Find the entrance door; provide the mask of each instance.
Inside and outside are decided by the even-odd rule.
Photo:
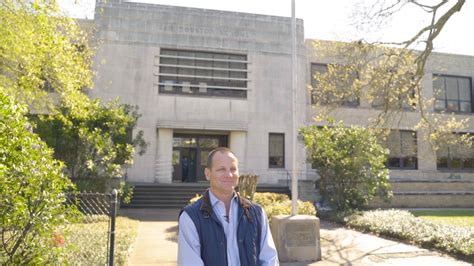
[[[209,154],[212,149],[208,148],[200,148],[198,156],[197,175],[197,180],[200,181],[207,181],[207,180],[204,173],[207,163],[208,154]]]
[[[175,134],[173,137],[173,182],[195,182],[206,181],[204,170],[206,166],[208,154],[213,149],[220,146],[227,146],[227,136],[223,135],[205,135],[183,134]]]
[[[191,148],[177,147],[173,149],[173,181],[190,182],[197,182],[196,173],[196,165],[198,164],[197,157],[197,148]]]
[[[182,149],[181,158],[181,176],[182,182],[196,182],[196,148],[184,148]]]

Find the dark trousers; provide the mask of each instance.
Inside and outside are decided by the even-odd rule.
[[[187,182],[188,180],[188,169],[182,169],[182,182]]]

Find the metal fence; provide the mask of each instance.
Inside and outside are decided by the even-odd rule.
[[[66,238],[65,244],[69,246],[68,261],[75,265],[114,265],[115,226],[117,207],[117,191],[115,190],[111,193],[98,193],[82,192],[67,195],[67,204],[76,205],[78,212],[78,217],[64,229]]]

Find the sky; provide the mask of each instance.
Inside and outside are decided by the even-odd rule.
[[[295,0],[296,12],[296,17],[304,20],[305,38],[344,41],[349,41],[362,39],[370,41],[399,42],[407,39],[414,35],[418,29],[426,25],[428,18],[425,13],[413,7],[401,11],[384,25],[377,27],[373,23],[369,29],[361,30],[355,27],[356,22],[360,20],[360,9],[357,4],[363,3],[367,5],[368,1],[358,0]],[[291,17],[291,0],[238,0],[234,1],[222,0],[132,0],[136,2],[140,2],[221,10]],[[474,20],[474,0],[466,1],[461,11],[453,15],[435,41],[435,52],[462,54],[474,56],[474,35],[471,31]],[[92,19],[95,0],[59,0],[61,6],[73,16]]]

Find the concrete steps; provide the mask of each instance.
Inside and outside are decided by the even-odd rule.
[[[391,182],[394,196],[391,203],[386,203],[376,198],[370,205],[374,207],[381,207],[385,208],[389,207],[404,208],[474,208],[474,181],[466,180],[392,180]]]
[[[209,185],[209,183],[206,182],[202,183],[183,183],[161,184],[156,184],[152,183],[148,184],[140,183],[134,184],[135,187],[133,197],[130,203],[121,205],[122,208],[168,208],[166,209],[176,208],[180,209],[187,205],[190,199],[194,197],[197,194],[202,194]],[[289,195],[290,193],[289,188],[286,186],[265,184],[261,184],[257,186],[257,192],[270,192],[281,193]]]

